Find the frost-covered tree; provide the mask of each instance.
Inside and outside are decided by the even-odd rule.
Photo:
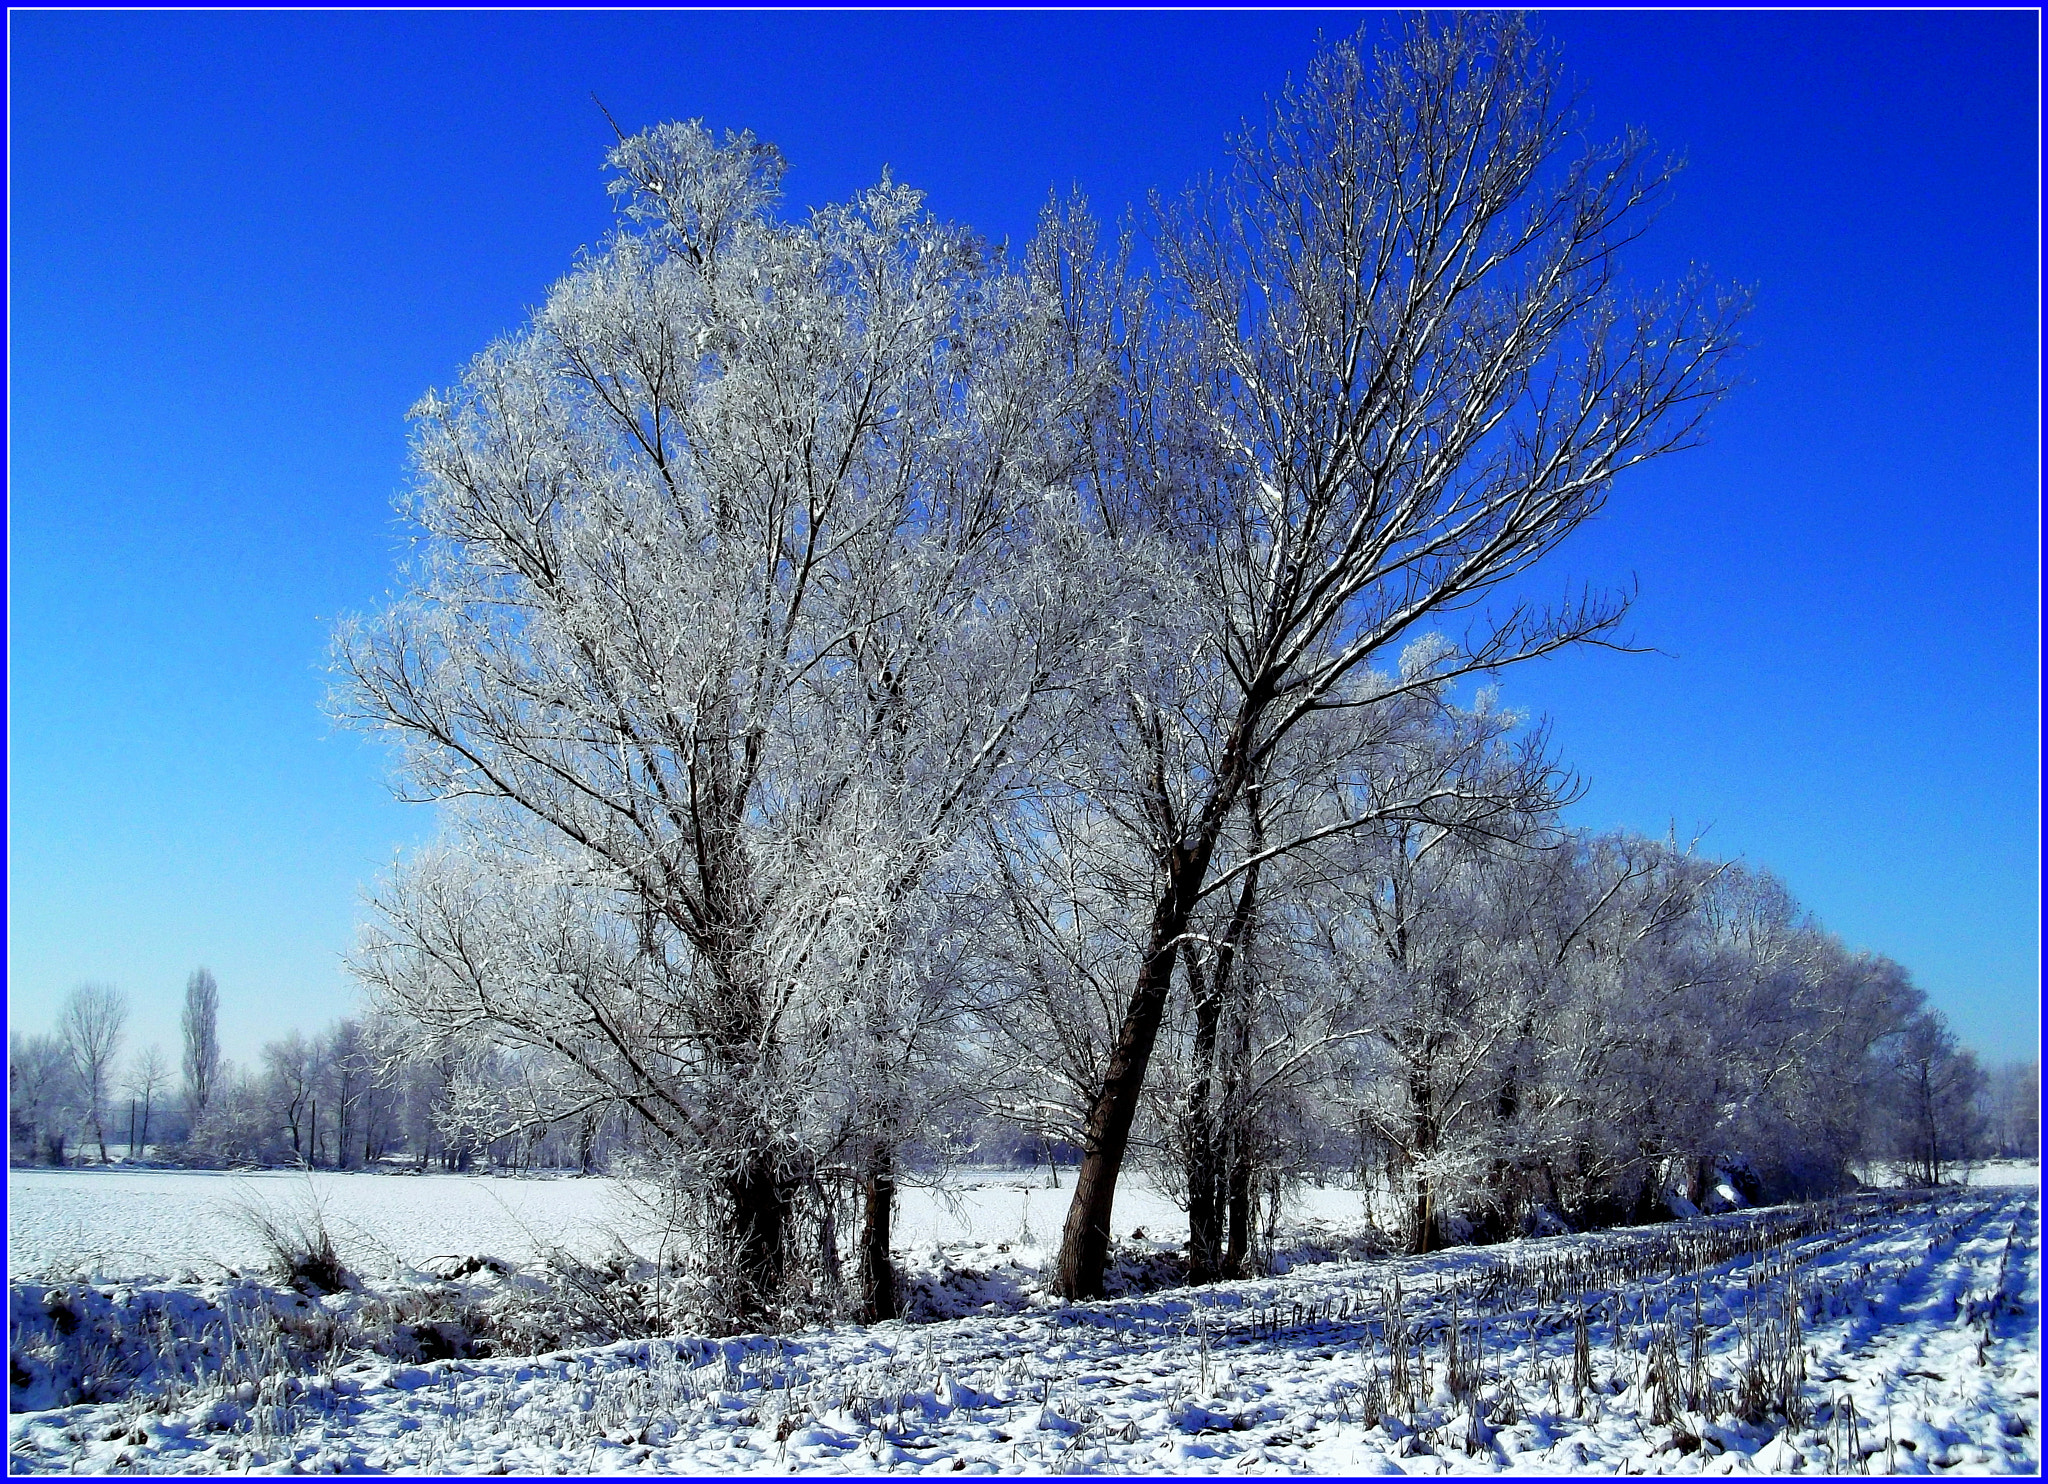
[[[1986,1122],[1987,1135],[1992,1151],[2003,1157],[2039,1159],[2040,1090],[2038,1060],[2006,1062],[1988,1069],[1985,1091],[1981,1100]]]
[[[923,883],[1041,745],[1042,712],[1066,691],[1086,614],[1091,550],[1068,483],[1067,407],[1093,395],[1042,265],[1016,272],[893,181],[791,224],[776,215],[782,157],[747,134],[719,140],[693,123],[626,138],[612,154],[622,226],[555,288],[528,327],[479,356],[458,386],[415,409],[417,485],[406,507],[423,543],[402,595],[381,617],[344,627],[337,644],[340,714],[399,742],[409,796],[443,801],[444,841],[411,857],[389,882],[355,964],[383,1001],[442,1035],[481,1035],[546,1057],[551,1117],[619,1107],[639,1120],[729,1256],[735,1317],[764,1317],[781,1289],[793,1207],[838,1125],[829,1074],[861,1036],[891,1059],[907,1036],[896,968]],[[900,1104],[886,1097],[871,1108],[867,1156],[885,1190]]]
[[[1952,1165],[1981,1157],[1985,1128],[1979,1102],[1986,1080],[1973,1052],[1961,1047],[1939,1012],[1927,1011],[1913,1017],[1894,1040],[1889,1056],[1892,1153],[1904,1163],[1909,1180],[1925,1186],[1937,1186]]]
[[[101,1163],[110,1163],[104,1125],[128,1009],[125,996],[112,985],[92,983],[78,985],[68,996],[58,1019],[58,1034],[71,1065],[81,1100],[84,1119],[98,1144]]]
[[[1533,958],[1534,943],[1499,930],[1508,871],[1449,831],[1396,822],[1358,840],[1333,943],[1338,971],[1358,984],[1370,1036],[1352,1059],[1358,1083],[1354,1114],[1383,1166],[1376,1171],[1407,1208],[1402,1226],[1410,1251],[1426,1252],[1438,1243],[1449,1215],[1475,1214],[1507,1148],[1501,1136],[1513,1121],[1520,1042],[1527,1029],[1558,1014],[1553,978]]]
[[[1192,1033],[1186,1038],[1188,1091],[1173,1121],[1186,1137],[1191,1236],[1197,1257],[1216,1250],[1228,1212],[1224,1272],[1240,1269],[1251,1161],[1274,1140],[1258,1133],[1261,1105],[1285,1087],[1301,1093],[1332,1056],[1354,1061],[1369,1040],[1380,1063],[1413,1055],[1445,1071],[1449,1043],[1422,1023],[1444,1012],[1424,1009],[1425,927],[1438,927],[1450,951],[1474,955],[1461,1019],[1477,1060],[1403,1120],[1410,1133],[1448,1127],[1442,1111],[1457,1097],[1479,1097],[1498,1043],[1535,1011],[1516,1002],[1510,955],[1487,953],[1475,936],[1486,926],[1473,885],[1509,873],[1514,855],[1559,837],[1551,813],[1566,781],[1546,756],[1542,730],[1518,732],[1522,720],[1483,691],[1470,707],[1455,706],[1441,687],[1414,689],[1398,703],[1336,711],[1305,724],[1246,800],[1245,866],[1233,891],[1219,894],[1182,949]],[[1472,899],[1472,910],[1451,911],[1437,924],[1421,908],[1421,861],[1444,865]],[[1418,1066],[1393,1080],[1411,1093],[1426,1086]],[[1288,854],[1260,857],[1274,837],[1299,842]],[[1414,1157],[1437,1157],[1433,1133]]]
[[[282,1143],[266,1093],[264,1077],[243,1069],[227,1058],[216,1060],[203,1112],[192,1126],[180,1156],[188,1163],[202,1167],[225,1168],[269,1165],[281,1157]]]
[[[181,1019],[184,1102],[188,1123],[195,1124],[202,1117],[211,1098],[220,1062],[218,1031],[219,989],[213,974],[202,965],[189,975]]]
[[[391,1100],[392,1060],[387,1028],[378,1021],[344,1017],[324,1036],[315,1056],[319,1080],[313,1092],[333,1131],[333,1166],[341,1170],[372,1162],[382,1152],[381,1144],[388,1139],[392,1117]]]
[[[1423,651],[1388,685],[1366,677],[1443,618],[1527,572],[1597,511],[1621,471],[1688,443],[1723,388],[1740,304],[1694,280],[1664,298],[1628,299],[1616,289],[1617,255],[1641,232],[1669,174],[1636,138],[1575,157],[1581,129],[1560,98],[1553,63],[1518,17],[1475,14],[1414,20],[1397,47],[1376,56],[1357,42],[1326,47],[1238,147],[1232,172],[1159,213],[1157,314],[1132,345],[1125,421],[1103,474],[1121,525],[1164,541],[1193,578],[1194,613],[1172,620],[1193,637],[1165,695],[1142,693],[1115,719],[1132,795],[1141,799],[1153,877],[1112,1045],[1086,1113],[1084,1160],[1063,1237],[1058,1287],[1071,1297],[1100,1294],[1115,1189],[1184,940],[1203,903],[1251,869],[1240,822],[1246,800],[1298,729],[1330,710],[1400,706],[1405,695],[1614,634],[1623,604],[1591,596],[1548,611],[1520,604]],[[1286,853],[1295,842],[1273,837],[1263,852]],[[1412,801],[1383,799],[1389,817]]]
[[[52,1034],[29,1034],[14,1029],[9,1036],[9,1139],[11,1160],[30,1164],[39,1159],[59,1167],[66,1162],[66,1147],[73,1136],[80,1117],[81,1099],[75,1071],[59,1036]]]

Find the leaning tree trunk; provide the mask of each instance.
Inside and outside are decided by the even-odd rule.
[[[1169,893],[1154,920],[1151,942],[1100,1088],[1085,1127],[1083,1156],[1063,1234],[1055,1291],[1070,1299],[1102,1297],[1109,1251],[1114,1195],[1150,1057],[1162,1016],[1178,941],[1185,924],[1185,913],[1177,910],[1177,893]]]
[[[1055,1293],[1070,1300],[1103,1296],[1115,1191],[1171,983],[1173,965],[1211,863],[1219,834],[1245,783],[1245,761],[1251,745],[1253,727],[1268,696],[1249,698],[1225,751],[1215,785],[1191,829],[1182,832],[1164,784],[1164,745],[1157,722],[1138,718],[1156,760],[1150,808],[1167,844],[1161,858],[1164,880],[1133,991],[1099,1089],[1084,1128],[1084,1148],[1073,1200],[1064,1226]]]
[[[1190,854],[1175,846],[1166,858],[1166,883],[1155,912],[1135,987],[1084,1129],[1083,1155],[1063,1233],[1055,1290],[1062,1298],[1079,1299],[1102,1297],[1110,1244],[1114,1194],[1170,987],[1172,971],[1214,840]]]

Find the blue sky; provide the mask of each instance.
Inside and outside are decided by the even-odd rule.
[[[629,129],[676,117],[751,129],[785,149],[793,207],[839,199],[890,167],[948,217],[1021,240],[1049,189],[1081,185],[1106,215],[1220,165],[1224,134],[1359,14],[12,14],[10,24],[9,1023],[42,1029],[74,982],[110,979],[134,1000],[133,1041],[174,1043],[182,981],[199,962],[216,971],[230,1056],[353,1003],[340,966],[365,884],[432,821],[386,794],[381,752],[328,726],[319,709],[332,617],[377,605],[393,574],[407,405],[518,320],[610,221],[599,165],[610,135],[592,93]],[[1705,848],[1771,867],[1840,936],[1903,961],[1968,1041],[1996,1059],[2032,1053],[2039,1028],[2037,21],[2032,13],[1582,13],[1547,17],[1600,135],[1638,124],[1690,162],[1633,275],[1668,281],[1695,259],[1758,290],[1746,384],[1716,417],[1708,446],[1622,481],[1604,519],[1562,550],[1548,576],[1641,585],[1632,632],[1662,655],[1585,653],[1512,673],[1506,698],[1552,717],[1560,750],[1589,780],[1578,823],[1707,834]]]

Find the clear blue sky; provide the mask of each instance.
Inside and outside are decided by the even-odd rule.
[[[599,165],[610,135],[591,92],[629,129],[684,116],[755,130],[788,153],[793,206],[838,199],[890,166],[950,217],[1021,240],[1049,188],[1080,184],[1107,214],[1217,166],[1224,134],[1357,13],[1197,15],[13,14],[10,19],[9,1022],[42,1029],[72,983],[111,979],[135,1000],[134,1038],[173,1045],[184,975],[202,961],[218,974],[229,1055],[352,1004],[340,966],[364,885],[431,821],[387,797],[380,751],[330,729],[319,711],[330,619],[377,604],[393,569],[406,406],[518,320],[610,221]],[[1508,699],[1554,716],[1556,741],[1591,784],[1575,818],[1590,827],[1710,829],[1708,848],[1770,866],[1839,935],[1902,960],[1970,1042],[1994,1058],[2032,1053],[2039,1030],[2037,24],[2034,14],[1586,14],[1548,17],[1600,133],[1638,124],[1691,163],[1634,272],[1653,282],[1697,259],[1758,289],[1747,384],[1716,418],[1709,446],[1621,483],[1606,518],[1560,554],[1554,576],[1641,584],[1634,634],[1667,656],[1577,655],[1513,674]]]

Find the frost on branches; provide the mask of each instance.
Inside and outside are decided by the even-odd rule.
[[[773,215],[783,163],[771,146],[686,124],[625,139],[611,156],[624,221],[607,244],[555,287],[526,330],[479,355],[456,388],[415,408],[413,519],[425,534],[401,599],[338,637],[341,711],[400,740],[407,791],[443,804],[444,839],[412,856],[382,889],[355,966],[386,1002],[445,1038],[474,1033],[544,1053],[549,1077],[518,1116],[566,1120],[595,1105],[627,1106],[657,1138],[679,1194],[711,1234],[733,1318],[762,1321],[788,1296],[794,1216],[828,1165],[851,1165],[868,1188],[869,1313],[894,1313],[886,1262],[894,1148],[927,1100],[945,1095],[938,1051],[952,1009],[938,877],[951,849],[1044,748],[1094,624],[1088,519],[1073,495],[1074,418],[1100,379],[1063,331],[1049,242],[1019,270],[924,211],[919,193],[889,182],[793,226]]]
[[[1627,600],[1588,592],[1540,606],[1525,581],[1641,462],[1690,446],[1728,385],[1744,297],[1693,277],[1663,295],[1631,295],[1617,269],[1671,179],[1640,138],[1590,148],[1561,97],[1555,59],[1513,15],[1414,19],[1389,51],[1329,45],[1235,148],[1232,169],[1106,245],[1079,204],[1051,209],[1015,259],[928,215],[918,192],[890,181],[796,222],[780,213],[781,156],[751,136],[670,124],[612,151],[620,223],[530,320],[414,411],[416,558],[389,608],[338,635],[338,713],[397,742],[404,792],[440,807],[444,832],[385,881],[354,963],[388,1023],[420,1028],[416,1098],[460,1148],[577,1128],[586,1171],[601,1128],[652,1162],[711,1316],[745,1327],[828,1313],[899,1314],[890,1225],[898,1183],[962,1141],[1079,1153],[1053,1287],[1065,1299],[1102,1294],[1120,1173],[1142,1163],[1188,1211],[1187,1279],[1249,1278],[1268,1266],[1284,1186],[1335,1171],[1358,1180],[1379,1230],[1418,1255],[1462,1238],[1551,1232],[1843,1186],[1855,1160],[1900,1153],[1932,1180],[1969,1149],[1981,1077],[1896,965],[1836,943],[1768,876],[1667,841],[1573,835],[1559,817],[1579,785],[1489,677],[1572,644],[1617,644]]]

